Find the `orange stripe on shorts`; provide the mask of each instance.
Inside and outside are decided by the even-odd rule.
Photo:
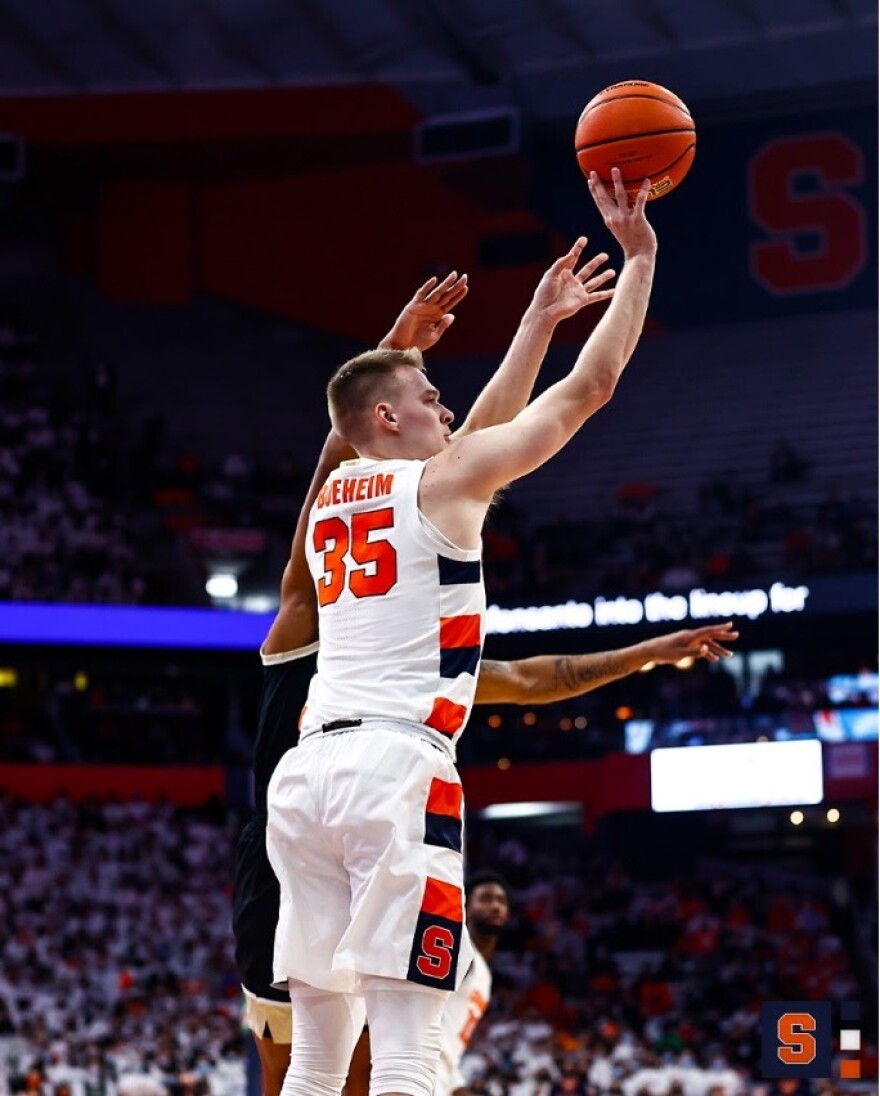
[[[429,876],[426,881],[425,891],[421,909],[424,914],[440,917],[455,922],[463,922],[463,907],[462,890],[454,885],[436,879]]]
[[[440,648],[445,649],[480,646],[480,624],[481,618],[479,614],[440,618]]]
[[[445,734],[451,735],[458,731],[464,724],[468,710],[464,706],[456,704],[442,697],[438,697],[434,701],[432,711],[426,721],[427,725]]]
[[[426,809],[430,813],[451,816],[457,819],[461,819],[463,794],[461,785],[434,778],[431,782]]]

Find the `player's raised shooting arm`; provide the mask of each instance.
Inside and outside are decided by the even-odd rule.
[[[332,429],[326,439],[314,474],[300,512],[292,541],[290,555],[282,577],[279,609],[262,647],[266,654],[285,653],[315,642],[318,633],[316,596],[313,581],[306,562],[305,543],[309,512],[317,495],[330,473],[343,461],[357,455]]]
[[[593,188],[596,204],[624,248],[625,260],[611,304],[582,349],[570,374],[540,395],[512,421],[455,440],[428,463],[423,481],[423,498],[438,500],[441,507],[449,500],[486,503],[498,489],[541,466],[571,439],[584,422],[609,400],[637,342],[645,320],[655,267],[656,239],[643,213],[649,186],[644,184],[631,210],[618,172],[615,177],[616,201],[612,202],[596,178]]]
[[[737,639],[739,633],[728,623],[672,633],[613,651],[578,655],[548,655],[513,661],[481,660],[475,704],[514,704],[521,705],[550,703],[581,695],[650,666],[675,663],[687,657],[716,662],[732,653],[723,645]]]
[[[613,288],[604,288],[614,277],[614,270],[599,270],[608,259],[607,253],[598,253],[574,273],[587,241],[581,236],[567,254],[556,260],[542,277],[503,361],[482,391],[455,436],[462,436],[483,428],[512,420],[528,403],[556,325],[585,306],[609,299],[613,294]]]

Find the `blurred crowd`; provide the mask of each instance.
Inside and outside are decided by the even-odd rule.
[[[846,885],[756,865],[748,867],[721,862],[676,867],[674,855],[654,869],[669,871],[668,882],[639,881],[616,863],[595,853],[560,852],[562,844],[574,851],[578,841],[525,840],[507,833],[487,840],[484,832],[478,855],[499,866],[511,881],[514,897],[512,918],[493,961],[495,982],[492,1003],[464,1060],[470,1092],[499,1096],[604,1096],[718,1096],[786,1090],[758,1082],[760,1002],[771,1000],[840,1000],[860,998],[861,989],[849,957]],[[866,1076],[876,1078],[876,1041],[864,1049]]]
[[[843,496],[833,491],[797,498],[783,485],[744,485],[733,472],[723,472],[705,484],[690,513],[671,513],[663,508],[661,488],[654,484],[632,484],[622,487],[609,511],[576,520],[565,519],[530,530],[518,509],[508,500],[492,513],[484,539],[485,571],[489,601],[506,604],[588,598],[600,594],[639,596],[658,590],[672,593],[700,586],[730,588],[731,584],[760,580],[763,574],[793,582],[810,576],[874,570],[877,556],[876,513],[855,490]]]
[[[115,372],[111,363],[89,359],[62,371],[43,366],[37,344],[10,321],[0,321],[0,599],[80,602],[209,604],[204,582],[211,571],[226,570],[236,574],[242,595],[275,596],[294,524],[312,472],[287,454],[267,456],[231,451],[216,461],[196,452],[168,453],[161,412],[150,412],[143,421],[117,401]],[[794,581],[810,575],[873,571],[877,560],[876,507],[849,484],[835,491],[810,486],[821,473],[781,438],[771,448],[764,482],[744,482],[733,469],[714,472],[703,482],[688,513],[666,511],[663,483],[623,483],[605,511],[534,527],[515,505],[516,489],[493,509],[485,535],[485,573],[489,600],[506,605],[609,594],[639,595],[658,589],[673,592],[699,585],[734,583],[766,574]]]
[[[152,540],[156,527],[148,512],[135,504],[119,419],[114,411],[112,374],[106,366],[83,367],[76,379],[55,377],[41,367],[33,342],[18,332],[14,326],[0,320],[0,600],[70,602],[135,603],[152,599],[155,568]]]
[[[606,512],[534,526],[512,500],[516,494],[501,497],[492,508],[484,535],[484,571],[489,602],[511,605],[593,597],[599,594],[643,595],[658,589],[670,592],[685,591],[696,586],[756,581],[765,575],[794,582],[808,576],[873,571],[877,558],[876,510],[856,490],[800,493],[790,482],[771,479],[763,484],[744,484],[733,471],[722,471],[705,482],[689,513],[665,511],[662,487],[655,484],[623,484]],[[164,511],[166,524],[178,530],[204,571],[230,569],[238,575],[241,590],[255,594],[275,593],[295,521],[310,475],[288,457],[262,463],[233,452],[214,467],[187,453],[161,469],[154,499]]]
[[[687,866],[668,856],[668,882],[637,878],[574,832],[550,843],[485,828],[471,835],[470,862],[500,868],[512,886],[512,914],[493,961],[495,984],[490,1012],[479,1028],[464,1063],[472,1092],[504,1096],[549,1096],[561,1093],[673,1096],[731,1096],[756,1090],[761,1000],[856,999],[863,994],[853,972],[842,883],[716,862]],[[230,862],[234,828],[219,805],[195,811],[138,802],[26,804],[0,798],[0,916],[6,933],[0,986],[0,1054],[10,1091],[54,1096],[125,1092],[145,1096],[238,1096],[244,1089],[244,1039],[230,933]],[[863,1048],[865,1069],[877,1069],[874,1044]]]
[[[65,799],[38,806],[0,797],[0,918],[4,931],[3,965],[0,974],[0,1049],[10,1090],[83,1096],[86,1091],[112,1094],[122,1087],[149,1096],[152,1090],[169,1096],[239,1095],[243,1090],[243,1049],[238,989],[230,936],[230,890],[231,838],[222,811],[190,811],[141,803],[75,804]]]

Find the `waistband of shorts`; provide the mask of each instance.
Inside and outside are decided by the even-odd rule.
[[[301,733],[299,741],[300,745],[345,734],[368,732],[372,730],[384,729],[423,741],[441,751],[454,761],[456,756],[453,741],[425,725],[405,720],[397,720],[384,717],[364,717],[358,720],[335,720]]]

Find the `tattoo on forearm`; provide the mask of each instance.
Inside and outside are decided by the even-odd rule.
[[[621,667],[621,661],[617,652],[598,655],[566,656],[557,656],[554,660],[554,678],[553,687],[554,691],[565,689],[569,691],[580,692],[593,683],[622,675],[627,671]]]

